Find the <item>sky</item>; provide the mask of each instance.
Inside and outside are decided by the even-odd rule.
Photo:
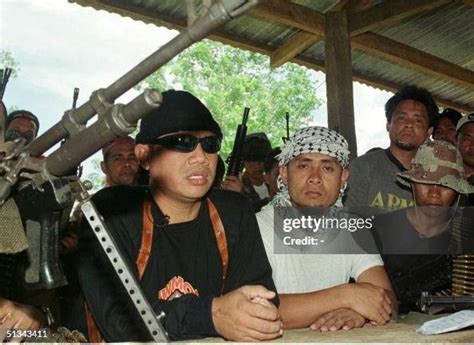
[[[80,90],[78,105],[83,104],[94,90],[107,86],[176,35],[177,32],[110,13],[69,3],[65,0],[0,0],[0,48],[9,51],[21,67],[16,79],[10,79],[4,97],[5,106],[30,110],[40,118],[40,134],[60,120],[65,110],[71,109],[73,89],[78,86]],[[376,146],[387,147],[389,142],[385,127],[384,104],[392,94],[354,82],[354,102],[356,131],[359,155]],[[313,76],[318,82],[317,94],[322,100],[327,99],[323,73],[313,71]],[[327,125],[326,112],[326,103],[316,110],[312,124]],[[137,95],[137,91],[131,90],[118,99],[115,103],[126,103]],[[93,170],[90,158],[84,167],[84,177]],[[101,158],[99,153],[91,158]]]

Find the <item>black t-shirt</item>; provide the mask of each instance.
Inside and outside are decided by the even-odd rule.
[[[208,204],[203,200],[197,218],[189,222],[165,225],[164,216],[153,201],[152,212],[154,228],[151,253],[141,281],[141,287],[156,312],[164,310],[167,316],[164,320],[164,327],[173,339],[178,339],[217,335],[213,325],[211,313],[212,298],[221,295],[222,285],[222,263],[209,215]],[[121,284],[98,244],[97,240],[88,226],[84,224],[84,235],[80,238],[76,266],[80,284],[95,321],[106,341],[143,341],[151,339]],[[244,285],[263,285],[271,290],[276,291],[254,213],[246,197],[234,192],[215,190],[208,195],[215,205],[224,226],[228,243],[229,261],[226,281],[223,288],[224,294]],[[118,186],[105,189],[95,195],[93,200],[106,222],[117,244],[136,277],[138,277],[135,261],[141,244],[142,234],[142,211],[145,198],[152,199],[148,188]],[[73,316],[74,323],[69,325],[87,333],[82,302],[79,298],[73,311],[83,316]]]
[[[438,235],[430,237],[421,237],[414,227],[407,218],[407,209],[404,209],[376,216],[374,222],[374,233],[379,250],[383,254],[447,254],[450,245],[452,232],[450,227]]]
[[[403,313],[413,310],[418,310],[417,302],[421,296],[421,292],[435,293],[450,287],[451,283],[451,260],[449,255],[441,255],[441,253],[447,253],[450,245],[452,232],[448,229],[439,235],[428,238],[422,238],[407,218],[407,209],[397,211],[376,216],[374,223],[374,234],[381,253],[386,271],[391,281],[397,298],[400,303],[399,312]]]

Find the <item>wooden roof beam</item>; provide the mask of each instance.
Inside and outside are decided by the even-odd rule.
[[[210,36],[210,38],[232,46],[237,48],[249,50],[257,52],[261,54],[270,56],[274,52],[275,48],[267,44],[257,43],[244,39],[235,37],[223,32],[218,32]],[[397,84],[385,81],[353,71],[353,80],[375,88],[391,92],[396,92],[403,86]],[[298,56],[289,61],[304,67],[318,71],[325,72],[325,61]],[[437,97],[435,97],[435,100],[439,106],[453,108],[465,113],[473,112],[474,108],[464,104],[457,103]]]
[[[367,33],[351,38],[352,45],[365,52],[422,72],[429,75],[434,75],[443,79],[458,82],[474,90],[474,72],[409,46],[374,33]],[[324,36],[325,17],[323,14],[300,5],[279,0],[269,0],[264,2],[255,8],[252,13],[268,20],[295,27],[301,30],[307,31],[319,36]]]
[[[329,10],[333,11],[346,10],[353,12],[356,12],[365,10],[371,7],[374,0],[343,0],[338,3],[337,3]]]
[[[305,50],[319,41],[322,37],[305,31],[300,31],[288,38],[284,44],[273,52],[270,56],[270,64],[272,68],[276,68],[282,65]]]
[[[382,27],[393,25],[407,18],[422,12],[434,9],[449,3],[453,2],[453,0],[387,0],[364,11],[355,13],[352,12],[348,13],[348,20],[351,36],[356,36],[369,31],[373,31]]]
[[[262,2],[249,12],[251,14],[267,20],[271,22],[275,21],[281,24],[294,27],[323,37],[325,30],[325,15],[301,5],[282,0],[268,0]]]
[[[185,20],[180,20],[172,17],[154,14],[152,16],[149,11],[141,10],[123,5],[121,6],[104,4],[103,0],[69,0],[69,1],[78,3],[84,6],[91,6],[98,10],[104,9],[113,13],[120,13],[129,17],[135,20],[140,20],[144,22],[179,30],[185,28],[187,24]],[[244,39],[235,37],[223,32],[216,32],[208,37],[209,38],[237,48],[253,51],[261,54],[270,56],[276,48],[266,44],[258,43]],[[394,83],[387,82],[382,80],[364,75],[357,72],[353,71],[353,80],[384,91],[396,92],[401,86]],[[324,61],[298,56],[290,60],[292,62],[310,69],[325,72]],[[435,98],[438,105],[453,108],[465,113],[473,112],[474,108],[464,104],[455,103],[446,99]],[[98,6],[99,2],[101,6]]]
[[[462,84],[474,90],[474,72],[419,50],[385,37],[371,33],[367,33],[352,38],[352,46],[361,50],[389,61],[407,66],[413,69],[429,75],[433,75],[448,80]]]

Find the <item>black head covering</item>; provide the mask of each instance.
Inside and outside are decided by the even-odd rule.
[[[163,99],[161,106],[147,115],[142,119],[139,132],[136,137],[136,144],[146,144],[163,135],[179,131],[194,131],[207,130],[212,132],[222,139],[222,133],[219,126],[208,109],[200,100],[190,93],[185,91],[168,90],[162,93]]]

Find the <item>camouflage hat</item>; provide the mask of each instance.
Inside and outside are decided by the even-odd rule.
[[[447,142],[439,140],[425,143],[419,147],[415,157],[412,161],[410,170],[397,174],[397,180],[406,186],[410,186],[410,182],[441,185],[452,189],[461,194],[468,194],[474,192],[474,187],[469,185],[468,181],[465,178],[462,156],[455,146]]]

